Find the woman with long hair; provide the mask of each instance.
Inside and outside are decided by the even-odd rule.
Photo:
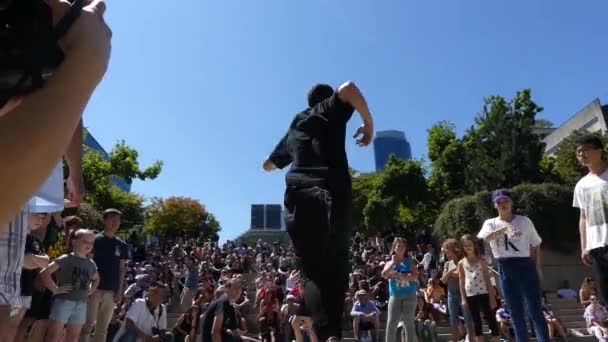
[[[410,259],[407,253],[407,241],[403,238],[398,237],[394,239],[391,250],[392,256],[391,260],[386,264],[382,272],[382,276],[389,280],[389,289],[390,295],[388,305],[388,313],[386,333],[386,342],[396,342],[396,337],[397,327],[400,320],[405,323],[407,342],[415,342],[415,313],[417,305],[417,299],[416,295],[418,276],[415,262]]]
[[[443,241],[442,250],[445,254],[447,260],[444,267],[444,272],[441,281],[447,285],[447,299],[449,318],[451,329],[452,341],[460,341],[463,334],[460,330],[460,317],[464,317],[464,327],[469,336],[473,336],[472,323],[470,312],[462,307],[462,297],[460,289],[459,280],[458,264],[463,257],[462,249],[459,241],[453,238]]]
[[[590,303],[591,305],[590,297],[593,295],[597,295],[597,290],[595,286],[595,283],[592,277],[586,277],[583,281],[581,285],[581,287],[579,291],[579,299],[581,304],[585,309]]]
[[[490,328],[493,341],[499,341],[499,331],[497,322],[493,310],[497,307],[495,290],[490,280],[489,269],[487,262],[481,257],[478,248],[478,242],[476,238],[470,234],[466,234],[461,238],[461,242],[464,252],[464,257],[458,264],[460,292],[464,295],[462,299],[462,307],[469,310],[473,321],[476,342],[484,341],[483,336],[481,316],[482,312]]]

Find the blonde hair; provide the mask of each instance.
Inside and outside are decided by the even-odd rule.
[[[75,240],[80,238],[86,235],[89,235],[94,237],[95,235],[92,230],[86,229],[79,229],[75,231],[73,237]]]
[[[442,249],[449,250],[450,250],[454,253],[456,257],[456,261],[457,261],[463,258],[463,252],[461,244],[457,239],[453,238],[449,238],[444,241],[442,245]]]

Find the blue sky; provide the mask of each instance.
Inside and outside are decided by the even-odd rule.
[[[133,190],[149,197],[179,195],[197,198],[218,218],[223,227],[221,239],[232,238],[250,227],[250,203],[282,203],[284,171],[265,175],[260,165],[284,132],[294,114],[305,108],[305,94],[313,83],[324,82],[337,86],[345,80],[355,80],[368,100],[377,129],[399,129],[406,132],[415,158],[426,157],[426,130],[436,121],[451,120],[461,132],[472,124],[485,96],[497,94],[510,98],[519,88],[532,87],[534,100],[546,108],[541,117],[559,124],[596,98],[608,104],[607,29],[605,24],[608,2],[601,0],[579,1],[512,1],[305,0],[198,0],[164,1],[107,0],[107,20],[114,33],[111,66],[85,112],[85,125],[107,150],[121,138],[140,152],[140,162],[145,166],[160,158],[166,164],[158,180],[134,183]],[[373,147],[359,148],[350,137],[346,143],[352,168],[366,171],[373,169]],[[348,128],[353,134],[361,119],[354,115]]]

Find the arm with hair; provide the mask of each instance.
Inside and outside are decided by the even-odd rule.
[[[587,220],[585,212],[582,208],[580,209],[579,224],[580,241],[581,253],[581,259],[584,264],[588,266],[591,264],[590,258],[586,248],[587,242],[587,236],[586,232],[587,228]]]
[[[468,304],[466,298],[467,298],[466,294],[465,277],[466,277],[464,267],[463,260],[462,260],[458,263],[459,285],[461,295],[461,299],[462,303],[461,304],[465,309],[468,308]]]
[[[0,109],[0,145],[2,149],[0,156],[0,187],[3,193],[0,209],[0,222],[8,222],[40,187],[61,158],[72,137],[90,97],[106,72],[110,54],[110,32],[102,20],[104,2],[95,2],[84,8],[72,27],[62,39],[65,56],[64,60],[55,70],[53,75],[42,88],[30,94],[16,107]],[[0,232],[7,231],[8,225],[0,225]]]
[[[65,159],[69,169],[68,184],[68,200],[70,201],[69,205],[76,206],[82,201],[84,194],[84,186],[82,172],[83,142],[83,123],[81,118],[72,136],[72,138],[67,148],[65,155]]]
[[[373,127],[373,119],[368,107],[368,105],[365,99],[357,86],[351,81],[347,81],[340,86],[337,91],[339,98],[344,102],[348,103],[354,107],[360,115],[364,123]]]

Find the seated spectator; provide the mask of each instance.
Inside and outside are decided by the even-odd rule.
[[[353,320],[353,329],[355,338],[359,340],[360,333],[363,331],[377,330],[380,325],[379,315],[380,313],[374,302],[369,300],[368,292],[364,290],[359,290],[356,294],[356,301],[353,306],[351,313]]]
[[[136,299],[131,306],[126,314],[125,325],[122,326],[114,338],[114,342],[126,342],[145,341],[152,340],[162,342],[173,342],[173,334],[167,331],[167,312],[166,307],[163,303],[166,295],[167,286],[161,283],[157,282],[150,285],[149,290],[145,299]]]
[[[563,283],[562,288],[558,289],[556,292],[559,298],[570,300],[576,300],[577,298],[577,293],[574,289],[570,288],[570,285],[568,280],[564,280]]]
[[[600,341],[603,342],[607,341],[608,337],[608,327],[606,323],[608,318],[608,314],[605,308],[599,304],[599,301],[596,295],[590,295],[589,300],[590,304],[585,308],[584,316],[589,333],[594,336]]]
[[[511,341],[515,340],[514,336],[514,332],[512,320],[511,313],[506,304],[504,300],[502,300],[501,305],[496,312],[496,319],[499,326],[501,336]]]
[[[428,280],[428,285],[425,292],[425,298],[426,302],[430,304],[433,308],[433,309],[445,314],[447,313],[447,309],[445,303],[445,297],[446,297],[444,288],[440,284],[439,279],[433,278]]]
[[[431,341],[436,342],[438,338],[437,334],[436,325],[436,321],[430,310],[431,306],[425,301],[424,294],[419,293],[417,296],[417,304],[415,322],[415,328],[416,334],[418,341]]]
[[[225,292],[221,296],[211,303],[201,317],[200,322],[200,327],[198,333],[197,342],[217,341],[230,342],[234,342],[241,341],[241,336],[243,331],[237,318],[236,312],[233,306],[234,302],[240,297],[242,289],[241,283],[236,279],[229,279],[222,287]]]
[[[296,315],[299,309],[299,305],[296,301],[296,297],[290,294],[286,296],[285,304],[281,308],[280,312],[281,332],[284,342],[290,342],[296,337],[291,326],[291,322]]]
[[[194,337],[196,333],[196,329],[200,313],[200,306],[191,306],[186,312],[179,317],[173,329],[174,342],[187,342],[194,341]]]
[[[568,341],[567,334],[562,322],[556,315],[553,311],[550,305],[547,300],[546,294],[547,293],[543,292],[541,303],[544,316],[547,322],[548,327],[549,335],[552,340],[555,338],[556,332],[564,341]]]
[[[276,341],[277,335],[279,331],[279,311],[280,313],[279,301],[276,295],[276,291],[268,291],[266,293],[261,301],[258,317],[258,321],[260,324],[260,333],[262,341]]]
[[[597,290],[595,286],[595,283],[592,277],[588,277],[583,280],[583,282],[579,291],[579,300],[584,309],[585,308],[590,304],[591,304],[590,297],[594,295],[597,295]]]

